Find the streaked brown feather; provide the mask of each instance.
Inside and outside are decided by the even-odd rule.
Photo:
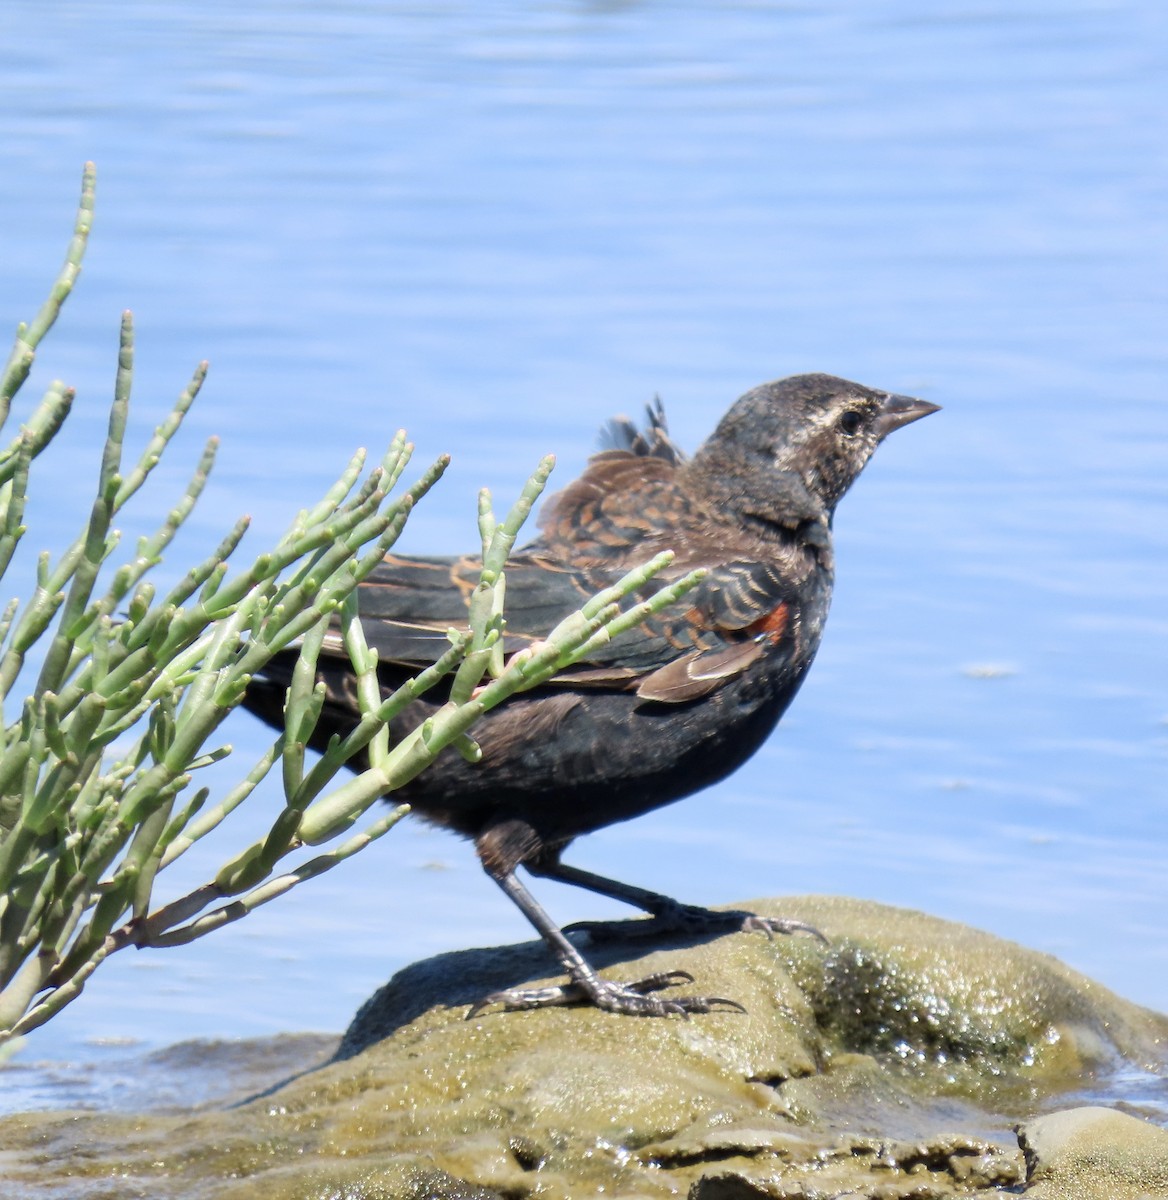
[[[643,678],[636,691],[639,698],[669,703],[683,703],[709,694],[731,678],[743,672],[763,654],[763,647],[757,640],[750,640],[731,645],[720,651],[709,653],[692,653],[670,662]]]

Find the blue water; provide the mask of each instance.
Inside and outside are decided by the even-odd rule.
[[[135,430],[140,444],[202,357],[213,364],[203,396],[127,532],[174,498],[205,436],[224,437],[214,481],[167,569],[199,559],[241,511],[254,515],[257,551],[333,479],[358,444],[379,451],[404,424],[424,460],[451,451],[449,476],[413,517],[401,548],[442,553],[472,547],[477,487],[509,500],[544,451],[559,453],[561,483],[581,468],[603,420],[662,394],[678,441],[693,449],[735,397],[758,381],[819,369],[942,403],[944,412],[892,438],[839,509],[837,596],[818,664],[775,738],[735,777],[707,794],[581,842],[571,861],[701,902],[788,892],[842,892],[923,909],[1050,951],[1134,1000],[1168,1011],[1168,401],[1168,125],[1163,104],[1168,10],[1153,1],[993,0],[962,7],[922,3],[442,3],[48,4],[9,0],[0,83],[0,319],[11,325],[35,311],[65,249],[82,162],[99,164],[98,216],[82,282],[38,364],[38,384],[60,375],[80,389],[68,432],[47,458],[29,540],[58,548],[87,511],[112,379],[119,311],[132,307],[139,327]],[[232,928],[181,951],[124,953],[101,967],[81,1000],[22,1047],[22,1061],[82,1059],[123,1038],[148,1049],[186,1037],[341,1029],[359,1002],[401,964],[442,949],[526,938],[528,927],[451,837],[408,823],[368,853]],[[562,921],[619,911],[596,898],[546,885],[539,892]],[[267,740],[243,715],[227,731],[241,762],[218,773],[224,789]],[[225,840],[254,838],[282,801],[274,780]],[[224,843],[181,867],[196,884],[217,866]]]

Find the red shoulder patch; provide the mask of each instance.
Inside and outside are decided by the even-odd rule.
[[[764,637],[774,645],[781,639],[789,623],[789,607],[785,602],[778,605],[763,617],[747,626],[745,631],[756,637]]]

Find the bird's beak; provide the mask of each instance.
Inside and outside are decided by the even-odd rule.
[[[883,402],[876,426],[880,440],[893,431],[901,427],[939,410],[940,406],[920,399],[896,394],[888,394]]]

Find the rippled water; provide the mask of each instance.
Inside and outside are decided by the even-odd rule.
[[[450,552],[474,544],[474,493],[482,483],[509,499],[543,451],[559,453],[561,482],[580,468],[604,419],[662,394],[678,441],[692,449],[733,399],[758,381],[818,369],[940,402],[946,410],[886,444],[837,515],[839,586],[821,657],[778,734],[740,774],[709,793],[581,842],[572,861],[701,902],[791,891],[844,892],[925,909],[1052,952],[1133,999],[1168,1010],[1168,837],[1163,816],[1168,767],[1168,227],[1168,162],[1163,93],[1168,11],[1151,2],[990,1],[960,8],[922,4],[451,3],[45,4],[9,4],[0,92],[0,317],[14,324],[38,305],[66,243],[82,161],[95,158],[100,172],[97,226],[81,287],[42,353],[39,382],[63,376],[81,395],[29,537],[57,546],[83,518],[105,420],[120,309],[138,317],[137,436],[152,426],[201,357],[213,363],[207,387],[149,502],[168,504],[207,434],[224,436],[219,468],[172,569],[203,555],[240,511],[254,514],[258,547],[333,479],[357,444],[379,449],[405,424],[424,458],[454,453],[448,478],[413,517],[403,548]],[[128,1038],[150,1049],[183,1038],[342,1028],[357,1004],[397,966],[440,949],[528,937],[527,926],[451,837],[408,824],[361,858],[231,929],[183,951],[124,954],[99,970],[82,1000],[20,1049],[20,1063],[93,1057],[92,1041]],[[617,911],[596,898],[541,886],[561,920]],[[228,734],[244,757],[266,744],[260,729],[240,715]],[[280,804],[277,782],[255,806],[267,814]],[[213,857],[187,867],[192,882],[214,867]]]

